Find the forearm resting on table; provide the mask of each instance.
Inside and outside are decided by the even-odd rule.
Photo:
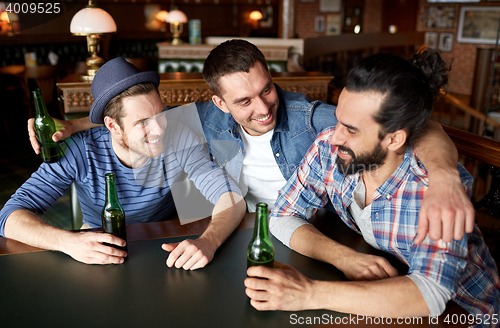
[[[270,228],[272,234],[286,246],[303,255],[317,260],[332,264],[341,270],[345,263],[344,258],[346,254],[354,253],[355,251],[338,243],[325,235],[318,230],[306,220],[302,218],[294,216],[277,216],[271,215]]]
[[[293,234],[290,241],[290,247],[299,253],[306,256],[331,264],[343,272],[348,279],[359,281],[385,279],[398,276],[398,271],[390,264],[388,260],[382,257],[358,252],[331,239],[320,232],[314,227],[310,225],[301,225]]]
[[[206,230],[200,237],[200,239],[207,239],[217,248],[227,239],[240,223],[245,213],[246,209],[245,201],[241,195],[233,192],[228,192],[221,196],[215,206],[212,213],[212,218]]]
[[[347,313],[359,314],[376,317],[404,317],[429,316],[429,309],[423,297],[415,283],[409,278],[405,276],[367,282],[346,282],[314,281],[311,294],[315,296],[310,299],[311,304],[306,308],[317,309],[327,309]]]
[[[310,224],[306,224],[299,227],[292,235],[290,239],[290,248],[299,253],[305,256],[334,265],[334,266],[343,271],[344,266],[349,265],[348,258],[352,255],[357,252],[337,242],[326,236]]]
[[[4,232],[6,237],[20,241],[29,245],[45,249],[63,252],[78,261],[89,264],[100,264],[123,263],[127,253],[114,247],[105,245],[104,243],[120,246],[125,246],[126,242],[119,238],[110,234],[98,232],[71,232],[54,227],[46,223],[36,215],[26,210],[16,210],[7,218]]]
[[[27,210],[16,210],[10,214],[5,223],[5,237],[19,241],[32,246],[50,250],[62,251],[61,242],[65,235],[71,234],[70,232],[54,227],[46,223],[37,215]]]

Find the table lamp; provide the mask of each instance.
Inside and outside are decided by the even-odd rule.
[[[13,22],[17,22],[18,20],[18,16],[14,13],[9,13],[5,11],[0,14],[1,31],[3,32],[5,31],[8,36],[14,36],[14,30],[12,24]]]
[[[166,28],[165,29],[166,21],[167,16],[168,18],[168,13],[166,10],[162,10],[158,12],[157,12],[155,16],[156,20],[160,22],[160,30],[161,32],[165,32]]]
[[[256,10],[257,11],[252,11],[249,16],[249,17],[253,22],[253,26],[256,30],[258,27],[258,21],[262,19],[263,17],[262,13],[261,12]]]
[[[104,61],[101,57],[97,56],[100,50],[100,34],[116,32],[117,28],[115,23],[110,14],[96,6],[93,0],[89,0],[88,5],[76,13],[73,17],[70,24],[70,30],[72,34],[79,36],[87,36],[87,45],[88,51],[91,56],[86,60],[87,68],[87,74],[79,76],[80,80],[85,81],[92,81],[95,74]]]
[[[170,30],[173,35],[172,45],[178,45],[182,43],[184,42],[180,39],[180,34],[182,33],[183,29],[183,24],[188,22],[187,16],[181,11],[179,10],[173,10],[168,13],[168,15],[166,18],[166,22],[171,24],[170,25]]]

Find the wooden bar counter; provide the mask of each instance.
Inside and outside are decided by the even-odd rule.
[[[162,73],[160,76],[160,84],[159,89],[161,98],[164,104],[170,106],[179,105],[194,102],[201,102],[210,101],[213,94],[204,80],[201,73]],[[300,92],[305,94],[313,100],[319,100],[327,102],[328,84],[334,77],[318,72],[292,72],[275,73],[271,73],[274,82],[287,91]],[[77,74],[70,74],[60,81],[57,86],[61,92],[64,105],[64,111],[66,114],[71,113],[85,113],[89,111],[93,101],[91,93],[91,83],[79,81]]]

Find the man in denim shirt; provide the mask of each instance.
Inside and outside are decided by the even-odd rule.
[[[205,136],[215,161],[233,177],[245,195],[248,211],[254,211],[256,203],[264,201],[272,208],[278,192],[299,165],[318,134],[324,129],[336,125],[335,107],[319,101],[312,101],[303,94],[284,91],[273,82],[263,55],[255,45],[243,40],[233,39],[220,44],[211,51],[204,64],[203,76],[214,94],[211,102],[198,103],[181,109],[171,116],[185,123]],[[420,215],[417,242],[421,242],[429,230],[429,237],[434,240],[442,239],[448,242],[454,239],[460,240],[465,232],[472,232],[474,225],[474,213],[472,205],[463,190],[456,166],[457,156],[456,148],[437,123],[430,123],[422,137],[415,142],[416,152],[429,172],[430,186],[426,194]],[[94,126],[85,118],[66,123],[66,128],[54,134],[54,141],[71,134]],[[37,152],[38,146],[31,128],[31,141]]]

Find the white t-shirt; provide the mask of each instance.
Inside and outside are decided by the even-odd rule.
[[[263,135],[257,136],[251,136],[240,126],[239,128],[245,148],[241,175],[240,180],[240,188],[243,193],[246,194],[245,198],[249,212],[254,212],[256,208],[256,204],[260,202],[264,202],[268,204],[268,209],[272,209],[278,195],[278,191],[283,187],[286,182],[276,162],[270,143],[274,130],[272,130]]]

